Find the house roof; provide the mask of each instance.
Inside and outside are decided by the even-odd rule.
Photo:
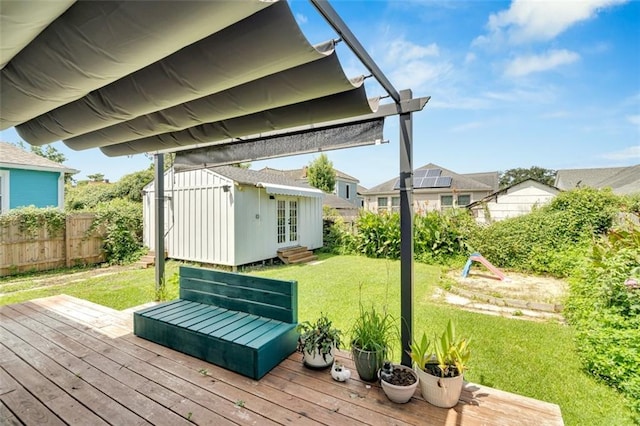
[[[608,187],[612,189],[614,193],[621,194],[627,194],[640,192],[640,164],[634,166],[605,168],[569,169],[557,170],[555,184],[556,187],[565,190],[586,186],[596,188],[604,188]]]
[[[452,181],[450,187],[460,191],[492,191],[497,189],[498,172],[476,173],[467,175],[465,174],[459,174],[435,164],[430,163],[414,170],[441,169],[441,177],[451,177]],[[382,193],[390,193],[398,191],[395,187],[398,178],[393,178],[366,191],[364,194],[367,195]],[[439,193],[449,188],[414,188],[414,192],[435,192]],[[494,183],[493,177],[489,178],[490,175],[495,175],[495,186],[491,186],[490,183]],[[479,180],[474,177],[480,176]]]
[[[265,167],[259,171],[271,173],[280,174],[291,179],[302,180],[307,180],[307,167],[297,169],[282,170]],[[343,172],[339,170],[335,169],[334,170],[336,173],[336,177],[342,180],[346,180],[351,181],[355,183],[359,183],[358,179]]]
[[[31,152],[28,152],[19,147],[9,143],[4,142],[0,142],[0,167],[14,168],[36,170],[50,171],[70,173],[77,173],[80,171],[69,168],[61,164],[38,155]]]
[[[358,207],[342,198],[337,196],[333,194],[326,194],[323,201],[323,205],[338,210],[353,210],[355,215],[359,209]]]

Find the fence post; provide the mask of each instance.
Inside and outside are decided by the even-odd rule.
[[[65,217],[64,237],[65,241],[65,263],[67,268],[71,267],[71,240],[69,235],[70,233],[69,229],[70,225],[70,216],[68,213]]]

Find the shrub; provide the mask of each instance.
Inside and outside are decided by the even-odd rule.
[[[103,226],[106,232],[103,245],[108,262],[113,264],[118,263],[125,263],[134,261],[138,259],[142,252],[142,233],[143,227],[142,204],[120,199],[116,199],[106,203],[102,203],[97,206],[96,211],[96,218],[91,228]]]
[[[597,190],[589,188],[582,188],[559,194],[549,205],[533,211],[529,214],[496,222],[487,227],[478,229],[471,237],[471,246],[482,254],[492,262],[501,267],[536,273],[546,273],[561,277],[570,276],[574,270],[580,267],[595,237],[602,234],[611,227],[622,205],[622,199],[607,190]]]
[[[400,217],[398,213],[385,211],[380,213],[365,212],[361,213],[356,222],[357,232],[355,242],[357,252],[373,258],[382,258],[397,259],[400,255]]]
[[[35,238],[40,230],[45,227],[50,236],[60,236],[65,226],[66,214],[55,207],[39,208],[33,206],[23,207],[11,210],[7,213],[0,215],[0,224],[5,226],[11,223],[17,223],[19,231],[22,235],[31,238]]]
[[[640,226],[630,220],[599,239],[594,246],[588,262],[570,282],[570,294],[565,307],[565,315],[569,321],[577,329],[576,338],[580,356],[587,371],[620,391],[628,397],[639,422],[640,420],[640,401],[636,398],[640,393],[640,305],[640,290],[627,288],[625,281],[630,278],[640,279]]]
[[[475,221],[466,209],[453,208],[442,213],[435,211],[429,212],[423,215],[415,215],[414,220],[414,253],[417,260],[426,263],[438,263],[445,264],[469,255],[470,249],[468,241],[472,230],[476,228]]]

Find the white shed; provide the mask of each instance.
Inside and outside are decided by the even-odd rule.
[[[323,192],[308,185],[271,174],[229,166],[211,168],[180,172],[171,169],[164,173],[165,199],[165,248],[170,258],[205,263],[234,266],[247,264],[277,257],[277,249],[301,245],[311,250],[322,247],[322,210]],[[144,188],[144,244],[154,251],[154,204],[155,198],[154,183]]]
[[[547,203],[557,195],[560,191],[557,187],[550,186],[532,179],[528,179],[521,182],[502,189],[491,194],[467,206],[473,213],[478,223],[488,223],[522,215],[531,212],[534,206],[540,206]]]

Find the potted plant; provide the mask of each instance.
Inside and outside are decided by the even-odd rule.
[[[429,341],[424,333],[420,341],[413,341],[410,354],[418,374],[421,391],[426,401],[438,407],[450,408],[456,405],[460,397],[463,384],[463,375],[470,357],[470,339],[456,337],[454,323],[450,320],[444,332],[439,338],[435,336],[433,342]]]
[[[332,323],[325,314],[321,313],[320,317],[313,323],[306,321],[298,325],[299,336],[297,350],[303,354],[303,361],[306,366],[314,368],[324,368],[333,364],[335,350],[340,348],[341,340],[341,331],[333,327]]]
[[[406,403],[412,398],[418,385],[418,376],[416,372],[410,368],[403,365],[393,364],[389,361],[385,361],[379,373],[382,388],[388,398],[392,401],[398,403]]]
[[[377,379],[377,372],[382,366],[394,339],[397,338],[398,333],[394,319],[386,310],[382,312],[378,311],[373,307],[369,310],[365,310],[361,304],[360,309],[360,313],[351,329],[351,346],[353,359],[359,376],[362,380],[372,382]]]

